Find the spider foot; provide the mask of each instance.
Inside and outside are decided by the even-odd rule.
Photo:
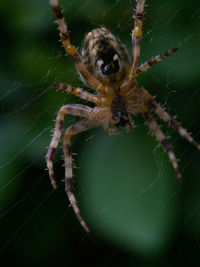
[[[75,198],[73,193],[70,191],[65,192],[67,193],[69,201],[70,201],[70,204],[73,208],[77,218],[80,223],[85,231],[88,233],[90,232],[89,228],[88,227],[83,219],[80,214],[80,210],[79,209]]]

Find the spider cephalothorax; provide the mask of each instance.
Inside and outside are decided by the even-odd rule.
[[[56,188],[56,182],[53,170],[53,157],[59,141],[61,137],[65,115],[69,114],[79,116],[85,118],[70,126],[66,131],[63,140],[63,146],[65,166],[65,189],[71,204],[79,221],[85,230],[90,232],[85,222],[82,218],[73,192],[72,152],[71,151],[71,138],[75,135],[86,130],[101,125],[111,135],[120,133],[120,129],[125,126],[129,130],[133,127],[132,116],[138,113],[142,114],[150,130],[161,144],[167,153],[180,182],[182,178],[173,149],[154,118],[154,115],[168,124],[190,143],[200,150],[200,146],[182,126],[172,117],[165,111],[161,107],[147,91],[137,85],[135,78],[140,74],[150,68],[155,64],[176,51],[176,47],[167,51],[138,66],[138,62],[140,54],[140,44],[142,35],[143,15],[145,0],[137,0],[136,11],[134,18],[134,27],[132,31],[132,59],[130,60],[127,50],[121,42],[110,31],[105,28],[98,28],[88,33],[85,39],[81,56],[74,46],[70,42],[68,29],[63,17],[62,12],[57,0],[49,0],[52,6],[56,17],[56,21],[59,27],[61,41],[67,53],[75,64],[77,70],[85,83],[91,88],[95,90],[95,94],[92,94],[82,89],[61,83],[54,84],[56,88],[75,95],[94,104],[93,108],[85,105],[77,104],[69,104],[61,107],[57,115],[55,128],[52,140],[47,153],[46,158],[47,166],[52,185]]]
[[[126,100],[124,96],[120,95],[119,88],[116,88],[115,91],[116,94],[112,101],[111,107],[112,117],[112,125],[117,127],[121,127],[125,126],[130,123],[126,106]]]

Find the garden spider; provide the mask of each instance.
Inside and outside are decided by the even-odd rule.
[[[156,122],[153,117],[154,113],[162,120],[173,128],[183,137],[200,151],[200,146],[180,124],[163,109],[145,89],[139,88],[135,79],[138,75],[146,71],[161,60],[175,52],[178,49],[172,49],[152,58],[138,67],[138,63],[140,52],[140,44],[142,35],[143,13],[145,0],[137,0],[136,11],[134,18],[134,27],[132,31],[132,59],[130,59],[127,51],[123,44],[107,29],[103,27],[95,29],[88,33],[83,44],[82,54],[80,55],[77,50],[71,43],[69,38],[69,34],[58,0],[49,0],[56,17],[56,22],[59,27],[60,37],[65,50],[72,60],[84,83],[89,87],[95,90],[95,94],[90,93],[81,89],[62,83],[55,83],[55,88],[70,93],[95,104],[93,108],[80,104],[70,104],[62,106],[57,115],[56,120],[54,133],[46,157],[47,166],[50,178],[53,188],[57,187],[53,169],[53,158],[60,139],[63,127],[65,115],[70,114],[85,118],[72,125],[66,131],[64,137],[63,146],[65,166],[65,189],[68,196],[69,200],[80,223],[87,233],[89,229],[81,216],[73,191],[73,183],[71,139],[74,135],[100,125],[111,135],[119,135],[121,127],[125,126],[128,130],[132,129],[134,124],[130,115],[142,114],[150,130],[161,144],[168,155],[168,156],[180,182],[182,178],[174,152],[172,147]]]

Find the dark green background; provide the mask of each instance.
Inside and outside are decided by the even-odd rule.
[[[74,157],[76,162],[75,179],[76,195],[84,218],[91,230],[90,235],[85,234],[77,221],[65,195],[63,182],[64,173],[61,147],[58,151],[55,160],[55,172],[60,185],[56,191],[52,190],[45,167],[45,153],[51,139],[50,133],[54,125],[53,121],[59,108],[65,103],[84,103],[83,101],[55,90],[52,86],[53,82],[61,81],[76,86],[85,87],[80,80],[70,59],[64,56],[65,52],[58,41],[58,34],[54,16],[48,1],[30,0],[19,0],[15,1],[0,1],[0,46],[1,50],[0,71],[0,188],[0,257],[5,262],[3,266],[7,266],[12,263],[18,266],[78,266],[83,264],[89,266],[197,266],[200,262],[200,203],[199,199],[200,177],[199,171],[200,153],[170,129],[163,125],[163,130],[171,140],[178,158],[184,181],[180,185],[166,155],[150,134],[140,115],[135,118],[136,128],[130,134],[123,131],[120,136],[115,137],[107,136],[101,128],[88,131],[74,138],[72,151],[78,154]],[[200,16],[199,1],[173,0],[148,1],[145,10],[144,37],[142,41],[141,62],[166,50],[175,47],[180,48],[177,52],[138,78],[138,83],[152,93],[171,115],[178,114],[178,118],[200,143],[200,113],[199,109],[200,95],[200,48]],[[80,49],[85,34],[93,28],[104,25],[113,31],[131,51],[131,40],[130,35],[133,23],[132,18],[135,2],[119,0],[109,1],[91,0],[87,1],[79,0],[70,1],[62,0],[62,4],[73,42]],[[78,119],[67,117],[66,127]]]

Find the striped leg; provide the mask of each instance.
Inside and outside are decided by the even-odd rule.
[[[130,70],[128,76],[129,79],[134,79],[135,77],[136,72],[138,64],[138,62],[140,54],[140,46],[142,34],[143,18],[143,12],[144,8],[145,0],[137,0],[136,13],[134,19],[134,28],[132,31],[132,61]]]
[[[136,72],[136,76],[140,75],[141,73],[146,71],[154,65],[162,60],[166,57],[172,54],[176,51],[177,51],[178,48],[176,48],[168,50],[163,53],[152,58],[146,62],[142,64],[137,68]]]
[[[72,59],[74,61],[80,60],[80,57],[77,50],[76,49],[71,43],[69,37],[69,33],[67,27],[67,26],[63,17],[62,11],[60,6],[58,2],[58,0],[50,0],[50,3],[54,11],[56,18],[56,23],[58,24],[60,33],[60,37],[63,45],[67,53]]]
[[[79,133],[87,130],[90,128],[94,127],[96,125],[90,120],[81,120],[67,129],[64,138],[63,146],[65,165],[65,189],[69,200],[80,223],[87,233],[89,230],[85,222],[82,218],[80,214],[80,211],[78,207],[76,199],[73,192],[73,175],[72,162],[71,141],[71,137]]]
[[[59,4],[58,0],[50,0],[50,3],[52,7],[56,17],[56,23],[57,23],[59,27],[60,37],[63,45],[67,53],[71,58],[75,65],[78,71],[89,86],[94,89],[98,87],[100,83],[96,79],[96,78],[92,76],[85,66],[82,61],[82,57],[79,54],[76,48],[71,43],[68,30],[67,25],[65,22],[61,8]]]
[[[182,180],[182,176],[179,169],[178,165],[177,160],[173,151],[173,149],[171,145],[168,141],[167,139],[156,122],[153,118],[150,112],[145,112],[147,113],[143,113],[143,115],[146,120],[149,127],[151,131],[156,137],[159,142],[160,142],[164,149],[168,154],[170,160],[172,164],[174,169],[175,169],[179,182],[183,181]]]
[[[54,84],[54,87],[58,89],[58,90],[65,91],[68,93],[73,94],[76,96],[77,96],[85,100],[98,104],[100,101],[99,97],[97,97],[97,96],[86,91],[81,88],[77,88],[70,85],[69,85],[62,83],[58,83]]]
[[[154,100],[150,100],[152,101],[149,101],[149,106],[158,116],[160,118],[165,122],[175,129],[178,133],[190,143],[194,145],[199,151],[200,149],[200,144],[197,143],[186,130],[182,127],[180,123],[175,120],[175,118],[170,116],[167,112],[163,110],[159,104],[157,104]]]
[[[68,114],[75,115],[83,117],[89,117],[89,115],[92,111],[92,108],[83,105],[75,104],[74,104],[62,106],[58,113],[56,120],[55,128],[51,143],[48,149],[48,151],[46,155],[46,159],[47,167],[52,185],[55,189],[57,187],[56,182],[54,175],[53,168],[53,158],[60,139],[64,122],[64,116]]]

